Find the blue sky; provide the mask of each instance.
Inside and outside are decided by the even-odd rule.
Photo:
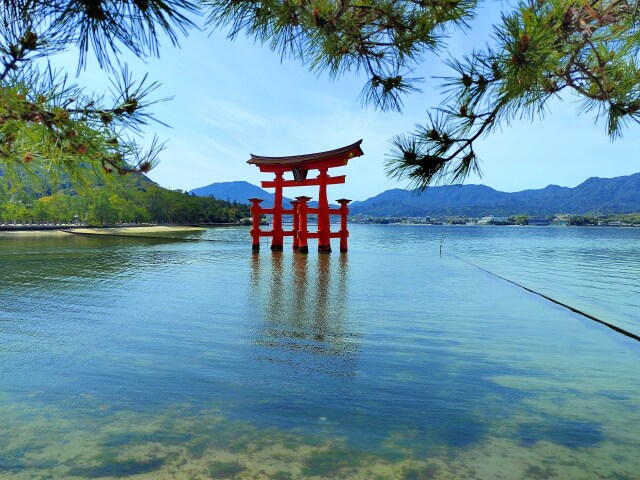
[[[166,188],[187,190],[216,182],[243,180],[259,185],[260,181],[271,179],[246,163],[250,153],[273,156],[301,154],[334,149],[363,138],[364,156],[351,160],[348,166],[332,171],[334,175],[347,174],[347,184],[330,187],[330,197],[363,200],[391,188],[406,188],[405,184],[387,178],[383,170],[390,139],[395,134],[408,132],[427,119],[427,111],[441,101],[436,76],[448,75],[448,70],[436,56],[427,56],[412,76],[423,77],[422,92],[407,96],[403,113],[378,112],[371,106],[362,106],[357,98],[366,79],[352,72],[332,82],[327,74],[311,72],[297,61],[281,61],[278,55],[246,38],[230,42],[224,32],[193,32],[182,41],[180,49],[163,45],[160,58],[141,61],[128,54],[121,58],[139,78],[148,73],[150,78],[162,83],[157,97],[174,96],[174,100],[155,106],[154,113],[172,128],[154,124],[144,130],[147,142],[156,134],[168,143],[160,163],[148,176]],[[482,177],[472,176],[464,183],[482,183],[504,192],[545,187],[548,183],[572,187],[593,176],[608,177],[632,174],[640,170],[637,160],[640,143],[637,124],[627,128],[622,139],[610,142],[603,123],[595,124],[592,114],[577,116],[577,100],[569,96],[562,102],[556,101],[543,120],[516,121],[481,142],[476,149],[481,159]],[[485,3],[470,32],[454,34],[448,42],[446,54],[460,55],[490,40],[491,22],[499,13],[499,3]],[[106,74],[90,64],[77,81],[100,92],[107,88]],[[67,65],[75,73],[77,54],[70,52],[53,63]],[[286,195],[308,194],[314,197],[314,191],[299,189]]]

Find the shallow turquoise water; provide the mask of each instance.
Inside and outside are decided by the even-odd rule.
[[[83,237],[24,240],[0,239],[0,478],[483,478],[591,478],[634,479],[639,478],[640,344],[473,267],[469,262],[581,307],[608,320],[636,328],[640,314],[638,249],[640,229],[462,228],[353,225],[349,254],[307,255],[251,253],[247,229],[219,228],[201,234],[202,242]],[[443,257],[437,254],[443,233]]]

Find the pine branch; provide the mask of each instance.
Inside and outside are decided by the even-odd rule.
[[[634,5],[623,0],[590,0],[586,2],[551,1],[529,5],[522,3],[516,11],[503,17],[501,24],[496,27],[496,48],[477,51],[461,61],[450,61],[449,65],[457,75],[444,80],[442,87],[447,96],[435,115],[430,115],[427,126],[418,128],[408,136],[399,136],[392,139],[387,171],[391,177],[410,180],[414,186],[422,190],[433,183],[462,181],[472,172],[480,173],[474,146],[497,127],[521,116],[544,116],[548,100],[563,91],[572,91],[584,101],[583,111],[598,108],[598,117],[607,116],[607,134],[614,138],[620,135],[622,126],[629,120],[640,123],[640,73],[637,63],[638,41],[640,37],[638,22],[631,17]]]
[[[121,48],[128,49],[138,57],[159,56],[159,35],[165,35],[174,46],[178,45],[178,34],[186,34],[195,25],[189,16],[197,16],[199,11],[196,4],[188,0],[66,0],[48,1],[40,0],[37,5],[52,19],[52,28],[59,31],[67,44],[74,44],[78,47],[80,54],[79,68],[85,67],[89,50],[93,48],[93,52],[101,67],[111,69],[114,58],[117,60]]]
[[[193,24],[190,17],[197,13],[195,3],[184,0],[4,0],[0,13],[0,166],[16,180],[31,174],[36,164],[48,172],[52,179],[65,174],[75,183],[82,184],[89,176],[113,173],[148,172],[156,163],[164,146],[155,138],[149,150],[142,149],[129,134],[140,134],[143,127],[151,122],[161,123],[150,114],[150,107],[169,98],[152,99],[159,85],[148,81],[146,75],[138,82],[125,65],[111,84],[111,99],[106,101],[103,95],[89,94],[67,80],[67,76],[53,70],[49,64],[54,54],[75,43],[80,49],[79,69],[84,65],[91,46],[101,66],[114,70],[113,60],[121,48],[127,48],[139,56],[158,55],[158,36],[164,36],[176,44],[178,33],[184,34]],[[42,71],[34,60],[47,57],[47,67]]]
[[[207,26],[214,28],[228,28],[228,36],[233,39],[243,32],[279,52],[281,56],[298,59],[315,71],[326,71],[334,79],[352,70],[369,76],[360,96],[362,102],[384,110],[401,110],[403,96],[418,90],[415,85],[421,79],[408,77],[424,53],[437,50],[442,44],[446,30],[465,27],[476,6],[475,0],[448,1],[444,0],[422,1],[395,0],[381,1],[374,0],[323,2],[315,1],[294,2],[290,0],[202,0],[207,13]]]

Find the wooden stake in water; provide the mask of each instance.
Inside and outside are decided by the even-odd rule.
[[[443,244],[444,234],[442,234],[440,240],[440,246],[439,250],[440,254],[440,258],[442,255],[442,250]]]

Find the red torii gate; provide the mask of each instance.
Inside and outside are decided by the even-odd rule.
[[[341,207],[337,209],[330,209],[327,197],[327,185],[346,183],[346,175],[331,177],[328,173],[329,168],[345,166],[351,158],[363,155],[361,147],[362,139],[353,144],[330,151],[286,157],[269,157],[252,155],[247,163],[257,165],[261,172],[276,174],[273,181],[262,181],[262,188],[275,188],[274,208],[264,208],[260,206],[262,199],[250,198],[253,223],[251,232],[252,238],[252,249],[257,252],[260,248],[260,237],[272,237],[271,251],[283,251],[283,236],[293,236],[293,249],[303,253],[308,253],[308,238],[318,238],[318,252],[331,252],[330,238],[340,238],[340,250],[346,253],[348,233],[347,226],[348,204],[351,200],[345,199],[337,200]],[[309,208],[307,202],[312,198],[299,195],[292,203],[292,209],[283,209],[283,187],[319,186],[318,208]],[[260,231],[260,214],[273,214],[272,231]],[[309,232],[307,228],[307,214],[317,214],[318,222],[318,232]],[[339,232],[331,233],[330,228],[330,215],[341,215],[341,228]],[[282,216],[285,214],[293,215],[293,229],[288,231],[282,229]],[[319,170],[317,178],[307,179],[309,170]],[[293,173],[293,179],[285,179],[284,174],[289,171]]]

